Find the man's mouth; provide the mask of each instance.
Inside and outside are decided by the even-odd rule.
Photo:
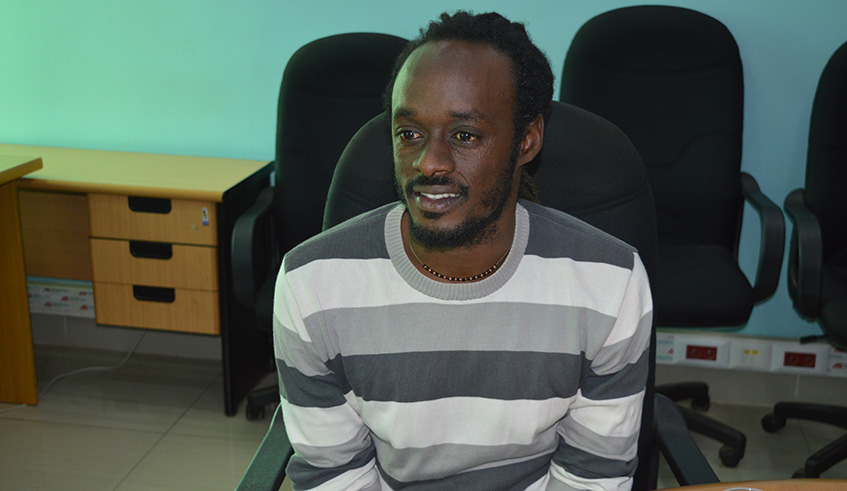
[[[442,193],[438,194],[432,193],[421,192],[420,195],[426,198],[433,200],[439,200],[443,199],[456,198],[461,195],[458,193]]]
[[[433,189],[414,189],[410,195],[418,209],[426,216],[430,218],[435,218],[447,212],[464,200],[465,195],[461,191]]]
[[[430,177],[419,176],[406,185],[405,191],[409,201],[408,205],[414,204],[426,217],[435,218],[445,213],[466,199],[468,194],[467,187],[455,182],[446,176]]]

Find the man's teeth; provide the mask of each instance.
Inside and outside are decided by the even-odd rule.
[[[437,194],[427,193],[421,192],[420,194],[425,197],[431,199],[436,200],[441,199],[454,198],[459,196],[459,194],[453,193],[447,193]]]

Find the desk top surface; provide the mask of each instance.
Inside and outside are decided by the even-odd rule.
[[[226,191],[267,165],[267,161],[164,155],[4,144],[0,144],[0,166],[18,156],[31,156],[43,164],[43,169],[33,168],[30,174],[18,181],[20,188],[73,192],[97,192],[135,195],[149,197],[193,199],[221,202]]]
[[[0,185],[3,185],[30,173],[42,168],[43,164],[40,158],[36,157],[32,157],[9,155],[0,155]]]
[[[847,480],[833,479],[790,479],[786,480],[758,481],[716,483],[710,484],[686,486],[671,489],[681,491],[724,491],[733,490],[788,491],[841,491],[847,489]]]

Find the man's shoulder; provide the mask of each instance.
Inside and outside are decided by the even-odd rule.
[[[385,216],[398,206],[396,202],[375,209],[357,216],[320,233],[298,245],[286,254],[284,264],[285,270],[289,272],[313,261],[329,259],[363,259],[388,258],[384,237]]]
[[[629,269],[633,267],[636,249],[625,242],[567,213],[535,203],[522,202],[530,217],[530,236],[526,254],[552,258],[566,257],[579,261],[606,263]]]

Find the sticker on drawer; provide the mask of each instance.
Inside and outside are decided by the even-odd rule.
[[[72,316],[77,317],[94,318],[94,304],[92,282],[28,276],[27,284],[30,312]]]
[[[202,220],[203,226],[209,226],[210,223],[208,209],[204,206],[201,211],[202,215]]]

